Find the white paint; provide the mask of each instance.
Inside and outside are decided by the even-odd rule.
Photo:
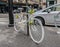
[[[1,25],[8,25],[8,23],[6,22],[0,22]]]

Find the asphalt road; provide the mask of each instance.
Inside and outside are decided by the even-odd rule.
[[[45,33],[45,37],[43,41],[43,42],[38,45],[37,45],[31,40],[30,36],[27,36],[26,33],[24,35],[24,32],[26,32],[27,31],[22,32],[16,32],[13,27],[9,28],[11,27],[8,27],[8,17],[6,20],[6,18],[2,20],[0,20],[0,47],[60,47],[60,34],[55,33],[58,31],[55,27],[50,27],[44,26]],[[4,22],[4,20],[5,20],[5,21]],[[2,21],[3,21],[3,22],[2,23]],[[3,25],[3,23],[4,23],[4,24]],[[60,28],[59,27],[59,29],[60,29]]]
[[[4,14],[5,13],[0,13],[0,18],[8,18],[9,16],[9,14],[8,13]]]
[[[43,41],[43,42],[38,45],[37,45],[31,40],[30,36],[28,36],[22,32],[16,32],[13,27],[9,28],[11,27],[8,27],[8,25],[0,24],[0,47],[60,47],[60,35],[58,34],[56,34],[56,28],[54,27],[45,27],[47,26],[44,27],[45,33],[45,37]]]

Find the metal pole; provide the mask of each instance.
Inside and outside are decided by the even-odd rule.
[[[29,23],[28,21],[27,23],[27,36],[29,36]],[[28,0],[26,0],[26,7],[28,6]],[[28,13],[28,8],[26,8],[26,14],[27,13]],[[28,20],[29,19],[28,14],[27,15],[27,22]]]
[[[9,25],[7,26],[12,27],[14,26],[14,21],[13,10],[13,0],[8,0],[8,4],[9,16]]]
[[[39,0],[39,8],[37,9],[42,9],[41,6],[41,0]]]

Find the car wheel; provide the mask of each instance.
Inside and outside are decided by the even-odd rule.
[[[45,24],[45,20],[43,18],[39,17],[34,17],[37,18],[41,21],[44,26]]]

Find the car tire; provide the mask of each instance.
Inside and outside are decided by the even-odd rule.
[[[45,20],[43,18],[39,17],[34,17],[38,19],[42,22],[43,25],[45,25]]]

